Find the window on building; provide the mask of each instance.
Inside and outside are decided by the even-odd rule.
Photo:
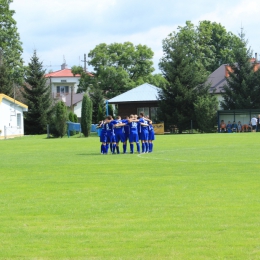
[[[150,117],[153,122],[157,122],[158,121],[158,117],[157,113],[158,111],[158,107],[151,107],[150,109],[151,113]]]
[[[57,94],[60,95],[68,95],[69,93],[69,86],[57,86]]]
[[[137,112],[138,116],[142,111],[145,115],[146,117],[148,115],[150,118],[149,111],[149,107],[139,107],[141,108],[137,108]]]
[[[21,128],[22,127],[21,122],[21,113],[17,113],[17,128]]]

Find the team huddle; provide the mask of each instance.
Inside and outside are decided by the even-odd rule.
[[[154,130],[153,127],[152,122],[148,117],[144,117],[144,113],[140,113],[140,116],[135,115],[131,115],[122,120],[120,116],[115,117],[117,118],[113,120],[112,116],[107,116],[104,121],[102,121],[98,127],[101,129],[100,137],[101,147],[101,154],[107,154],[109,149],[113,154],[120,153],[119,143],[122,142],[123,144],[123,153],[127,153],[127,142],[129,139],[130,147],[130,153],[133,154],[134,152],[134,143],[136,143],[136,148],[138,153],[148,153],[153,151]],[[140,145],[139,140],[141,140],[141,148]]]

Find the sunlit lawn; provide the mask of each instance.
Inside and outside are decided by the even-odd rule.
[[[260,133],[218,134],[173,135],[157,136],[154,145],[154,152],[150,154],[100,155],[100,140],[96,137],[84,138],[47,139],[43,136],[34,136],[0,141],[0,259],[222,259],[260,259]]]

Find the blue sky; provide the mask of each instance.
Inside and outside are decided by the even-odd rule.
[[[10,8],[16,12],[14,16],[23,45],[23,59],[27,65],[36,48],[38,55],[45,66],[46,70],[59,70],[64,58],[69,67],[81,64],[84,55],[101,43],[125,42],[129,41],[136,45],[145,44],[153,50],[155,72],[159,73],[158,63],[163,54],[162,49],[162,42],[171,32],[176,31],[178,26],[183,26],[188,19],[196,25],[203,20],[221,23],[229,31],[238,34],[242,25],[252,51],[260,53],[260,32],[258,28],[260,13],[260,0],[188,0],[184,1],[176,0],[162,0],[158,1],[144,0],[68,0],[14,0]]]

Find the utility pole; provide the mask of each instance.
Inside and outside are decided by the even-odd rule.
[[[71,110],[74,114],[73,98],[74,92],[74,86],[75,85],[71,86]]]
[[[87,62],[86,58],[86,54],[84,54],[84,61],[83,59],[84,65],[84,70],[86,73],[87,69],[87,65],[86,67]]]

